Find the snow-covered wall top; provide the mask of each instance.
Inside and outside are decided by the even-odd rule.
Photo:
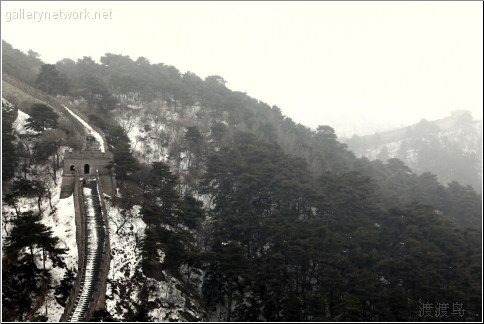
[[[62,106],[73,116],[87,129],[89,134],[93,136],[100,144],[100,148],[101,152],[105,152],[104,143],[102,136],[96,131],[86,122],[80,117],[73,112],[64,105]]]

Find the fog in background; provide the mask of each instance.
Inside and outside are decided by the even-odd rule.
[[[70,3],[50,2],[2,2],[2,38],[24,52],[32,49],[41,54],[41,59],[47,63],[54,63],[64,58],[75,59],[90,56],[97,61],[106,53],[129,55],[133,60],[143,55],[153,63],[163,63],[177,67],[182,72],[191,71],[202,77],[216,74],[225,78],[230,89],[243,92],[269,104],[279,106],[284,114],[296,121],[313,128],[321,124],[328,124],[335,128],[339,136],[361,135],[414,123],[425,117],[429,120],[443,118],[458,109],[470,110],[475,118],[482,119],[483,57],[483,11],[481,2],[228,2],[74,2]],[[12,19],[21,9],[31,12],[88,11],[109,13],[109,18],[100,20],[70,19],[44,20]]]

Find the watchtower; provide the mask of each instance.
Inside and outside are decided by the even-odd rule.
[[[73,191],[74,179],[76,174],[81,178],[90,179],[95,177],[97,172],[101,180],[104,193],[108,195],[115,195],[115,184],[113,168],[110,168],[110,165],[113,160],[113,156],[111,152],[91,151],[66,151],[64,157],[64,162],[61,194],[61,198],[69,197]]]

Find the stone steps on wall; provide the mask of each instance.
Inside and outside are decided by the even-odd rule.
[[[83,207],[82,218],[85,228],[84,239],[85,245],[84,266],[77,275],[80,276],[80,287],[71,311],[67,316],[67,321],[75,322],[80,321],[87,321],[97,307],[101,298],[104,298],[105,290],[106,270],[104,270],[105,262],[109,263],[110,259],[106,259],[105,255],[109,255],[109,248],[106,244],[108,232],[107,231],[107,225],[103,216],[101,201],[102,197],[98,193],[98,185],[97,180],[86,178],[82,182],[81,188],[86,187],[92,190],[90,194],[83,196]]]

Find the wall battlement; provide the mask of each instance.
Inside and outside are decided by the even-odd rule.
[[[88,178],[92,178],[96,176],[96,172],[98,172],[102,182],[103,192],[108,195],[113,195],[113,188],[115,188],[114,171],[110,166],[113,159],[113,155],[111,152],[89,151],[74,151],[70,152],[65,152],[64,159],[63,175],[62,180],[61,198],[67,197],[71,195],[73,191],[73,185],[74,183],[72,179],[76,176]]]
[[[77,171],[81,177],[84,175],[94,175],[97,169],[101,175],[108,174],[111,172],[109,166],[113,159],[113,155],[109,152],[91,151],[74,151],[72,152],[66,152],[64,156],[64,163],[63,176],[72,176]]]

